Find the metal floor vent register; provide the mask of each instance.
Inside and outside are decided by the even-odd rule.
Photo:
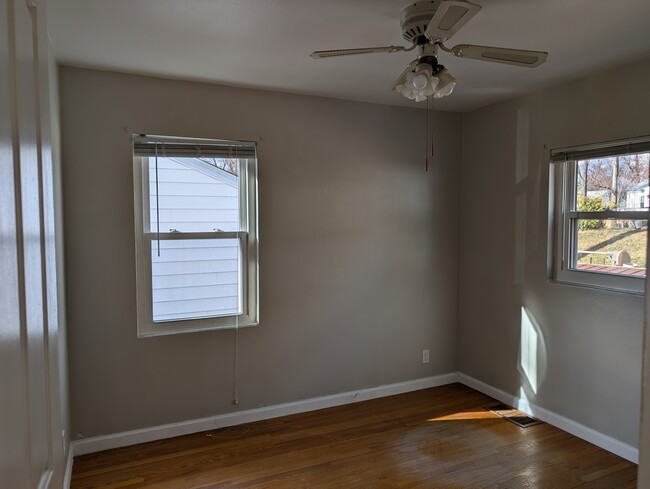
[[[502,403],[497,404],[484,407],[483,409],[493,412],[498,415],[520,427],[524,428],[542,423],[543,422],[533,418],[522,412]]]

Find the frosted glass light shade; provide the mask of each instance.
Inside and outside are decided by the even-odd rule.
[[[450,95],[453,91],[457,83],[457,81],[449,72],[445,67],[438,75],[439,81],[436,95],[440,94],[438,98]]]

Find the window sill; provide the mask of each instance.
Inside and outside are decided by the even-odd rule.
[[[606,292],[631,296],[643,297],[646,291],[621,287],[615,287],[606,285],[582,282],[563,279],[548,278],[546,282],[550,284],[564,286],[574,287],[593,290],[593,291]]]
[[[181,328],[177,327],[172,328],[168,327],[167,328],[161,327],[161,323],[138,328],[137,338],[147,338],[172,335],[191,333],[196,333],[209,331],[228,330],[234,330],[259,326],[259,322],[244,322],[236,325],[218,325],[208,326],[186,327]]]

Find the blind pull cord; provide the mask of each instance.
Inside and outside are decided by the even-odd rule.
[[[237,310],[235,316],[235,341],[234,364],[234,379],[233,402],[234,406],[239,404],[239,379],[238,381],[239,373],[238,362],[239,352],[239,323],[241,292],[241,281],[240,284],[237,305]],[[240,261],[241,259],[241,241],[240,228],[237,232],[237,236]],[[239,170],[239,162],[238,164],[238,183],[240,183],[241,173]],[[238,156],[236,148],[235,150],[235,159]],[[238,185],[239,190],[242,185]],[[241,263],[238,268],[241,268]],[[240,213],[241,215],[241,208]]]
[[[157,228],[156,232],[157,248],[157,254],[159,258],[161,254],[160,251],[160,218],[159,195],[159,185],[158,162],[158,149],[156,144],[155,151],[155,169],[156,203],[156,222]]]
[[[239,342],[239,326],[238,328],[239,311],[237,311],[235,318],[235,344],[234,367],[234,381],[233,402],[234,406],[239,404],[239,391],[238,378],[239,374],[238,370]]]

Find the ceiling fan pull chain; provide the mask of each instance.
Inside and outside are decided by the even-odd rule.
[[[428,152],[429,134],[429,111],[430,97],[427,97],[427,107],[425,113],[426,111],[426,121],[425,144],[425,172],[428,172],[429,168]]]
[[[433,132],[433,128],[432,126],[431,137],[431,156],[434,157],[435,155],[435,138]]]

